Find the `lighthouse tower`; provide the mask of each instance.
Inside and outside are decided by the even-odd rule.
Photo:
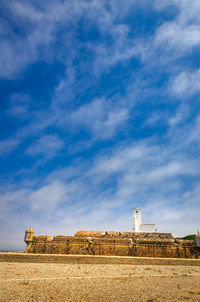
[[[135,210],[134,208],[133,220],[134,218],[134,226],[133,230],[134,232],[138,232],[142,231],[140,229],[140,227],[142,223],[141,214],[141,210],[140,208],[136,208]]]
[[[134,212],[133,216],[134,220],[134,224],[133,231],[136,232],[155,232],[158,230],[155,228],[155,224],[142,224],[141,214],[141,210],[140,208],[136,208],[135,210],[134,208]]]

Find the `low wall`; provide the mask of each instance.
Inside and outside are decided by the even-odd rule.
[[[82,255],[63,255],[35,254],[13,253],[0,253],[0,262],[9,262],[32,263],[52,263],[75,264],[114,264],[123,265],[121,264],[128,265],[172,265],[195,266],[200,266],[200,259],[175,259],[171,258],[167,259],[163,258],[139,257],[134,257],[112,256],[104,256]]]

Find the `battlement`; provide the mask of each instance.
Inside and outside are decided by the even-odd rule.
[[[34,235],[33,238],[33,242],[47,242],[52,240],[51,236],[45,235]]]
[[[77,237],[100,237],[105,235],[105,232],[103,231],[85,231],[79,230],[81,231],[77,231],[74,236]]]

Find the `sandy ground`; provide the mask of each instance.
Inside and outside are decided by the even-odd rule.
[[[46,302],[53,301],[66,301],[70,302],[75,301],[107,301],[111,302],[126,301],[150,302],[163,301],[200,301],[200,266],[174,266],[152,265],[118,265],[86,264],[79,265],[75,264],[55,264],[43,263],[39,264],[31,263],[4,263],[0,263],[0,302],[15,301],[33,302],[42,301]]]

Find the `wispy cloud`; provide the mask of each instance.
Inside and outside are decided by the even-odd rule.
[[[34,142],[33,143],[33,144],[28,147],[25,152],[27,155],[35,157],[36,156],[41,156],[39,155],[45,156],[45,158],[49,159],[56,156],[60,150],[64,147],[64,143],[63,140],[56,135],[44,135]]]
[[[4,217],[10,215],[9,209],[13,207],[12,204],[19,207],[26,203],[28,213],[35,212],[39,212],[48,225],[53,214],[56,225],[61,229],[65,224],[70,232],[74,232],[78,228],[101,228],[105,229],[122,227],[120,217],[125,215],[127,221],[124,225],[123,229],[130,229],[132,221],[131,218],[131,209],[137,206],[141,206],[144,211],[144,220],[148,220],[150,214],[152,222],[156,222],[160,231],[172,231],[176,234],[183,234],[190,228],[193,233],[198,224],[199,211],[193,211],[182,229],[175,231],[177,222],[182,226],[182,219],[187,218],[189,209],[195,208],[198,203],[198,182],[190,183],[194,176],[198,179],[200,178],[199,171],[193,158],[188,156],[187,152],[182,153],[183,145],[187,144],[187,140],[184,141],[182,146],[170,144],[160,146],[156,145],[153,140],[145,140],[141,143],[131,145],[127,144],[116,147],[104,153],[97,155],[92,162],[82,161],[81,165],[73,166],[55,171],[47,176],[43,184],[38,183],[37,188],[33,188],[28,190],[21,185],[21,189],[16,189],[11,193],[7,193],[4,197],[5,202],[10,206],[4,208]],[[49,225],[49,232],[54,232],[55,223],[50,227]],[[189,184],[187,190],[185,190],[185,176]],[[41,222],[37,222],[39,227],[43,229]],[[186,137],[190,136],[192,132],[187,132]],[[66,223],[57,222],[64,219]],[[124,209],[121,214],[119,209]],[[98,213],[98,219],[94,218]],[[170,226],[166,224],[171,221]],[[68,225],[73,222],[73,226]]]
[[[121,127],[128,118],[129,113],[127,108],[120,107],[120,103],[115,102],[103,98],[99,99],[95,99],[91,102],[79,107],[76,111],[72,112],[71,117],[68,119],[73,123],[74,127],[84,127],[90,132],[95,135],[96,138],[101,139],[101,138],[106,139],[113,136],[117,128]]]
[[[18,139],[15,138],[11,139],[13,138],[9,139],[8,139],[0,141],[0,155],[6,155],[4,154],[8,155],[10,153],[19,146],[19,142],[20,143]]]
[[[185,54],[186,51],[190,51],[193,47],[199,45],[200,41],[200,33],[199,26],[197,25],[184,26],[183,24],[178,24],[173,22],[169,22],[162,25],[158,30],[156,34],[155,41],[155,45],[158,46],[156,47],[161,46],[170,51],[170,50],[175,51],[173,55],[177,56]]]
[[[189,72],[182,72],[175,77],[172,82],[170,89],[172,94],[178,97],[184,98],[190,96],[191,96],[200,92],[200,69]]]
[[[30,116],[31,113],[29,111],[30,99],[28,95],[23,95],[14,93],[14,94],[11,95],[10,100],[10,106],[6,113],[14,117],[20,118],[24,119],[25,118],[31,117]]]

